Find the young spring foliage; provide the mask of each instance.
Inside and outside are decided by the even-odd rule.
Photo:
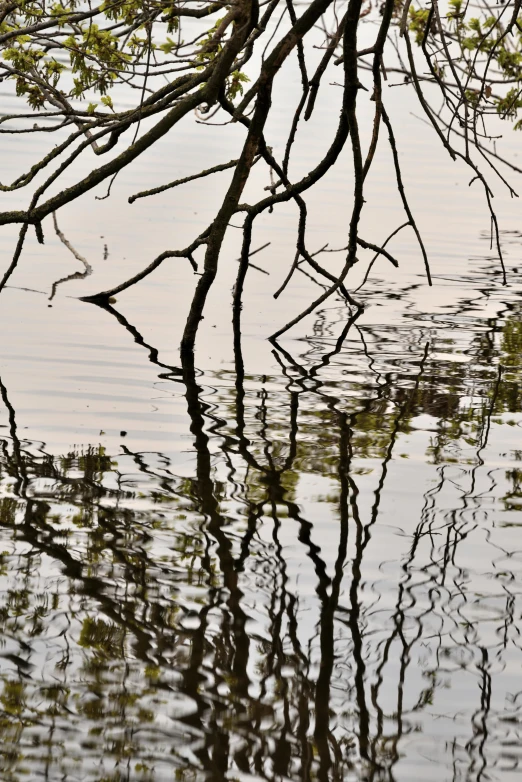
[[[177,72],[202,69],[221,51],[233,21],[232,6],[227,6],[228,15],[213,21],[215,11],[224,9],[221,3],[205,5],[202,13],[194,13],[192,8],[178,8],[176,3],[151,0],[110,0],[91,6],[71,0],[47,5],[43,2],[0,3],[0,76],[15,83],[17,95],[24,97],[31,108],[45,110],[53,106],[73,113],[104,116],[103,107],[114,110],[111,88],[120,83],[144,92],[143,82],[159,75],[169,78]],[[181,36],[180,18],[185,17],[208,17],[207,29],[186,43]],[[242,93],[244,84],[249,78],[239,69],[234,69],[227,80],[227,91],[231,99]]]

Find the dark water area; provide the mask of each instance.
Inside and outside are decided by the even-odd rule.
[[[185,780],[431,780],[516,780],[520,775],[522,706],[520,614],[522,603],[522,304],[518,287],[497,288],[478,271],[468,295],[426,314],[413,306],[412,291],[374,279],[362,294],[374,309],[391,300],[403,307],[393,320],[356,318],[340,303],[316,315],[307,338],[270,346],[271,372],[257,375],[248,340],[232,334],[233,355],[216,370],[169,360],[119,309],[64,303],[116,332],[133,356],[117,344],[118,407],[132,410],[133,386],[146,385],[149,400],[174,402],[173,428],[156,432],[142,448],[137,434],[139,415],[127,414],[129,430],[108,431],[117,417],[95,434],[61,449],[30,437],[38,416],[2,374],[0,448],[0,760],[3,782],[30,779],[101,782]],[[83,394],[90,404],[112,402],[110,376]],[[56,395],[51,405],[58,415],[63,404]],[[88,361],[85,348],[74,359]]]

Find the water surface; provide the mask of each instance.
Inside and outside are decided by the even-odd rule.
[[[275,345],[265,338],[308,303],[317,291],[310,279],[297,276],[285,298],[271,299],[293,255],[296,214],[289,206],[260,223],[254,242],[272,242],[256,261],[271,274],[249,272],[240,333],[232,333],[230,302],[240,235],[231,230],[202,326],[195,366],[181,366],[177,348],[195,278],[182,262],[171,263],[103,310],[76,298],[123,281],[168,246],[178,246],[204,225],[227,180],[219,179],[199,200],[190,188],[137,210],[125,203],[129,193],[191,171],[200,161],[166,141],[117,181],[110,201],[81,200],[60,214],[60,227],[93,267],[93,275],[60,284],[51,300],[54,282],[83,269],[47,225],[44,249],[31,238],[21,265],[0,298],[0,764],[2,781],[103,782],[185,780],[345,780],[381,782],[511,781],[520,778],[522,705],[520,623],[522,579],[522,288],[517,206],[501,200],[509,286],[501,287],[498,263],[489,250],[484,204],[474,192],[461,199],[468,178],[445,161],[413,123],[406,100],[395,108],[409,146],[405,166],[416,212],[427,239],[436,285],[428,289],[413,237],[400,234],[393,248],[402,265],[399,274],[382,262],[359,294],[367,306],[359,318],[335,300]],[[311,199],[310,243],[343,246],[350,193],[342,163]],[[377,243],[404,218],[383,158],[380,176],[368,186],[377,210],[364,226],[364,237]],[[213,142],[201,154],[228,160],[237,141],[204,127]],[[296,167],[305,166],[328,132],[307,129]],[[40,151],[22,146],[1,164],[10,173]],[[6,231],[1,236],[2,259],[7,265],[15,236]],[[189,144],[189,125],[178,136],[180,146]],[[354,269],[353,288],[364,274]]]
[[[377,780],[516,779],[520,754],[520,615],[522,488],[521,481],[522,307],[517,289],[480,291],[436,314],[415,313],[409,289],[384,290],[377,279],[367,288],[375,309],[394,293],[405,307],[392,326],[365,315],[355,321],[341,304],[317,315],[308,339],[273,347],[271,372],[255,373],[238,339],[233,359],[208,372],[167,364],[123,314],[74,303],[119,333],[108,348],[71,344],[61,350],[63,390],[45,394],[52,356],[39,363],[37,354],[3,357],[1,460],[1,715],[3,779],[102,780],[233,779],[368,779]],[[62,425],[40,440],[50,409],[63,410]],[[10,388],[10,374],[28,382],[29,371],[39,390]],[[64,445],[74,417],[79,438]],[[26,402],[37,395],[38,410]]]

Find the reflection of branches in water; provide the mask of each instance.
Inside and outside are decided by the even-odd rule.
[[[69,723],[82,719],[107,732],[93,739],[93,751],[110,767],[110,757],[144,758],[166,739],[173,749],[171,764],[216,780],[249,773],[266,779],[341,780],[352,774],[377,782],[394,780],[408,735],[412,748],[420,726],[428,733],[450,682],[473,680],[473,695],[461,706],[469,722],[454,708],[449,732],[456,764],[467,763],[461,778],[472,780],[487,772],[492,720],[499,731],[494,669],[514,648],[517,587],[501,575],[505,564],[492,565],[505,589],[488,597],[498,607],[488,634],[477,604],[476,572],[465,558],[472,538],[482,530],[484,484],[495,492],[502,477],[490,471],[485,454],[498,412],[517,407],[505,366],[517,360],[512,326],[494,319],[467,347],[470,362],[449,366],[438,357],[445,338],[418,326],[400,334],[345,318],[340,337],[333,341],[326,326],[317,329],[299,360],[274,342],[282,380],[251,378],[246,371],[241,342],[239,297],[234,314],[234,382],[203,387],[191,354],[184,356],[181,368],[166,365],[133,325],[110,306],[104,307],[148,353],[161,378],[184,382],[189,424],[196,458],[194,475],[180,478],[166,454],[149,454],[123,447],[117,463],[101,451],[54,458],[18,439],[13,403],[1,386],[10,424],[10,438],[3,438],[1,463],[13,479],[10,502],[2,501],[2,525],[30,547],[30,556],[16,578],[27,605],[34,601],[36,569],[41,556],[60,564],[74,610],[46,607],[37,621],[51,623],[63,609],[71,621],[63,630],[62,664],[67,670],[67,687],[81,686],[98,705],[89,712],[53,694],[57,742],[62,734],[56,715],[66,715]],[[389,540],[390,500],[401,490],[399,445],[414,432],[418,415],[431,416],[430,475],[438,476],[412,517],[405,503],[401,530],[407,549],[395,562],[375,548]],[[28,662],[35,646],[27,625],[9,602],[0,619]],[[306,482],[316,476],[328,482],[327,513],[315,524]],[[173,693],[188,705],[172,725],[151,698],[170,703]],[[26,683],[25,703],[50,702],[35,676]],[[448,446],[463,450],[466,436],[473,459],[455,466],[445,458]],[[108,727],[116,714],[124,738],[115,750]],[[513,552],[499,548],[488,526],[490,549],[504,559]],[[509,334],[502,371],[491,367]],[[104,475],[117,476],[116,488],[106,489]],[[502,312],[503,319],[520,319],[519,309]],[[336,540],[321,529],[334,521]],[[48,714],[38,706],[39,721],[48,727]],[[83,659],[81,666],[75,651],[80,637]],[[73,521],[66,508],[72,505],[80,512]],[[138,474],[129,492],[128,471]],[[52,490],[43,485],[42,478],[53,479]]]
[[[128,322],[124,316],[115,309],[109,303],[103,302],[97,302],[97,306],[103,309],[115,317],[118,322],[132,335],[135,342],[148,350],[148,358],[150,362],[169,371],[166,373],[160,373],[159,378],[167,380],[175,380],[183,374],[179,367],[168,365],[159,361],[159,351],[155,348],[146,342],[141,334],[133,325]]]
[[[59,229],[55,212],[53,212],[53,219],[55,231],[60,240],[74,256],[79,261],[83,264],[84,268],[83,272],[78,271],[58,280],[53,283],[51,293],[48,300],[52,300],[55,296],[57,287],[65,282],[75,279],[83,279],[92,274],[92,268],[88,261],[75,249],[60,229]]]
[[[372,692],[372,703],[381,715],[379,720],[380,728],[372,742],[373,775],[379,772],[379,752],[387,754],[386,747],[391,746],[389,737],[379,746],[382,740],[383,712],[375,699],[382,683],[382,671],[389,658],[389,652],[395,637],[400,638],[403,649],[401,656],[401,670],[398,686],[399,703],[395,718],[397,722],[397,732],[392,742],[393,751],[388,759],[392,765],[399,760],[398,745],[402,732],[402,721],[404,689],[407,669],[411,663],[414,645],[422,638],[423,620],[419,616],[417,630],[410,642],[406,642],[405,631],[406,611],[402,604],[402,594],[406,591],[411,606],[415,605],[416,600],[408,583],[412,576],[408,569],[413,565],[416,550],[425,534],[423,522],[414,535],[414,543],[410,557],[404,565],[406,580],[404,586],[399,586],[399,598],[393,623],[394,629],[385,645],[379,672],[379,684]],[[362,552],[370,540],[369,528],[377,519],[381,494],[394,443],[399,431],[399,421],[414,406],[420,380],[419,374],[411,395],[399,407],[386,452],[371,514],[370,525],[364,527],[360,518],[357,501],[358,489],[355,480],[351,477],[352,501],[352,513],[358,532],[358,549]],[[447,537],[442,560],[435,554],[438,548],[436,542],[438,533],[432,528],[426,533],[432,542],[431,562],[441,570],[440,579],[435,582],[444,585],[446,581],[445,573],[450,565],[455,566],[455,556],[458,543],[464,541],[468,534],[463,523],[457,523],[455,513],[447,531]],[[369,721],[364,688],[366,668],[363,658],[359,654],[357,666],[358,674],[356,686],[360,725],[359,736],[361,757],[368,757],[368,741]],[[355,655],[357,648],[362,648],[362,641],[358,641],[360,621],[357,587],[359,575],[356,556],[354,563],[352,586],[350,592],[353,596],[351,615],[352,619],[351,628]],[[481,453],[486,446],[492,412],[496,406],[500,373],[492,388],[492,399],[488,405],[489,413],[482,426],[483,433],[478,438],[477,465],[483,464]],[[431,702],[433,687],[422,693],[412,713],[416,713]],[[435,588],[424,615],[425,619],[436,612],[438,592]],[[317,373],[316,367],[307,372],[293,362],[299,376],[311,378]],[[332,655],[321,667],[321,674],[328,679],[328,670],[333,659],[333,646]],[[321,755],[324,772],[330,765],[324,748]],[[303,392],[312,390],[297,378],[296,383],[301,386]],[[463,596],[462,583],[455,582],[457,594]],[[317,381],[312,391],[318,394],[320,385]],[[476,466],[472,473],[472,485],[474,490]],[[428,349],[427,344],[421,368],[426,360]],[[467,636],[466,643],[474,641]],[[427,583],[433,581],[431,576]],[[328,746],[323,742],[322,747]],[[465,494],[463,500],[465,506]]]

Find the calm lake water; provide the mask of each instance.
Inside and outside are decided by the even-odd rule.
[[[271,242],[255,259],[270,275],[249,271],[240,339],[233,340],[230,303],[241,232],[231,229],[201,331],[194,373],[180,365],[177,348],[195,280],[185,261],[172,260],[105,310],[78,299],[130,277],[166,247],[181,247],[209,220],[228,177],[128,206],[129,194],[233,157],[241,129],[204,128],[191,119],[117,180],[111,199],[96,202],[91,194],[59,214],[60,227],[94,270],[89,277],[52,284],[82,269],[47,224],[44,248],[31,237],[19,268],[0,298],[0,779],[102,782],[188,780],[435,782],[520,779],[522,756],[522,311],[520,207],[497,193],[510,284],[504,288],[489,242],[489,223],[481,194],[467,187],[469,174],[449,161],[410,111],[415,104],[395,90],[391,107],[402,147],[406,185],[429,249],[435,285],[427,288],[415,238],[403,232],[392,245],[400,271],[380,262],[359,294],[368,307],[357,320],[336,300],[273,346],[266,337],[311,301],[317,289],[302,275],[277,302],[272,297],[294,256],[296,213],[290,205],[263,219],[254,235],[254,247]],[[310,198],[309,246],[345,244],[351,191],[348,156]],[[369,207],[361,235],[376,244],[405,219],[393,185],[389,155],[384,145],[368,188]],[[331,134],[339,95],[333,85],[295,152],[294,171],[309,169]],[[12,179],[36,159],[44,141],[0,138],[2,182]],[[284,104],[295,74],[280,89],[271,134],[283,139]],[[8,266],[16,235],[8,229],[0,233],[1,264]],[[369,257],[362,255],[352,285],[360,284]],[[266,185],[267,172],[256,171],[252,187]],[[2,194],[1,208],[14,208],[14,200]]]

